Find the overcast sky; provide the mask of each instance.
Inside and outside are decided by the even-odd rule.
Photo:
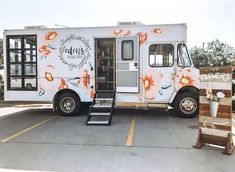
[[[187,23],[188,27],[188,45],[191,47],[195,45],[202,46],[202,42],[207,42],[218,39],[235,47],[235,0],[128,0],[78,0],[0,0],[0,36],[2,39],[2,33],[4,29],[9,29],[22,28],[28,25],[45,25],[49,27],[55,27],[54,24],[66,25],[70,27],[91,26],[107,26],[116,25],[116,21],[140,21],[146,24],[182,23]]]

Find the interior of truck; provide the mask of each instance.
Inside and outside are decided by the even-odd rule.
[[[116,79],[115,72],[115,56],[116,58],[115,48],[116,42],[114,38],[96,38],[95,41],[95,54],[96,74],[96,90],[115,90],[115,84],[116,86],[115,77]]]

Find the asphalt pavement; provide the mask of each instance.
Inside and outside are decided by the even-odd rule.
[[[86,126],[85,123],[88,111],[86,107],[78,116],[72,117],[64,117],[54,113],[49,105],[34,105],[30,106],[18,105],[6,106],[0,105],[0,114],[3,108],[8,108],[18,109],[18,111],[6,114],[0,117],[0,171],[5,170],[12,171],[16,170],[74,172],[72,171],[85,172],[102,172],[106,171],[119,172],[181,172],[187,171],[194,172],[233,172],[234,168],[235,158],[234,154],[230,156],[222,154],[223,149],[206,146],[199,150],[192,147],[196,142],[198,131],[198,118],[188,119],[179,118],[173,111],[169,111],[157,110],[153,111],[135,110],[115,110],[111,126]]]

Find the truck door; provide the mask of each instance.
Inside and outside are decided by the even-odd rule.
[[[117,52],[116,73],[116,86],[117,92],[136,93],[140,92],[139,91],[139,40],[138,36],[132,36],[128,37],[121,37],[117,38]]]
[[[144,76],[143,76],[145,92],[145,98],[147,102],[162,103],[168,103],[174,93],[174,80],[175,75],[174,58],[174,45],[170,43],[160,43],[158,42],[154,43],[155,42],[148,44],[148,63],[146,59],[145,63]]]

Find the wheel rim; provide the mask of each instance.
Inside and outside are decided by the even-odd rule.
[[[73,98],[69,97],[65,97],[61,99],[60,103],[60,107],[63,112],[67,113],[71,113],[75,108],[75,104],[76,104]]]
[[[183,99],[180,101],[180,109],[183,113],[188,114],[193,114],[197,109],[197,104],[196,100],[190,97],[187,97]]]

